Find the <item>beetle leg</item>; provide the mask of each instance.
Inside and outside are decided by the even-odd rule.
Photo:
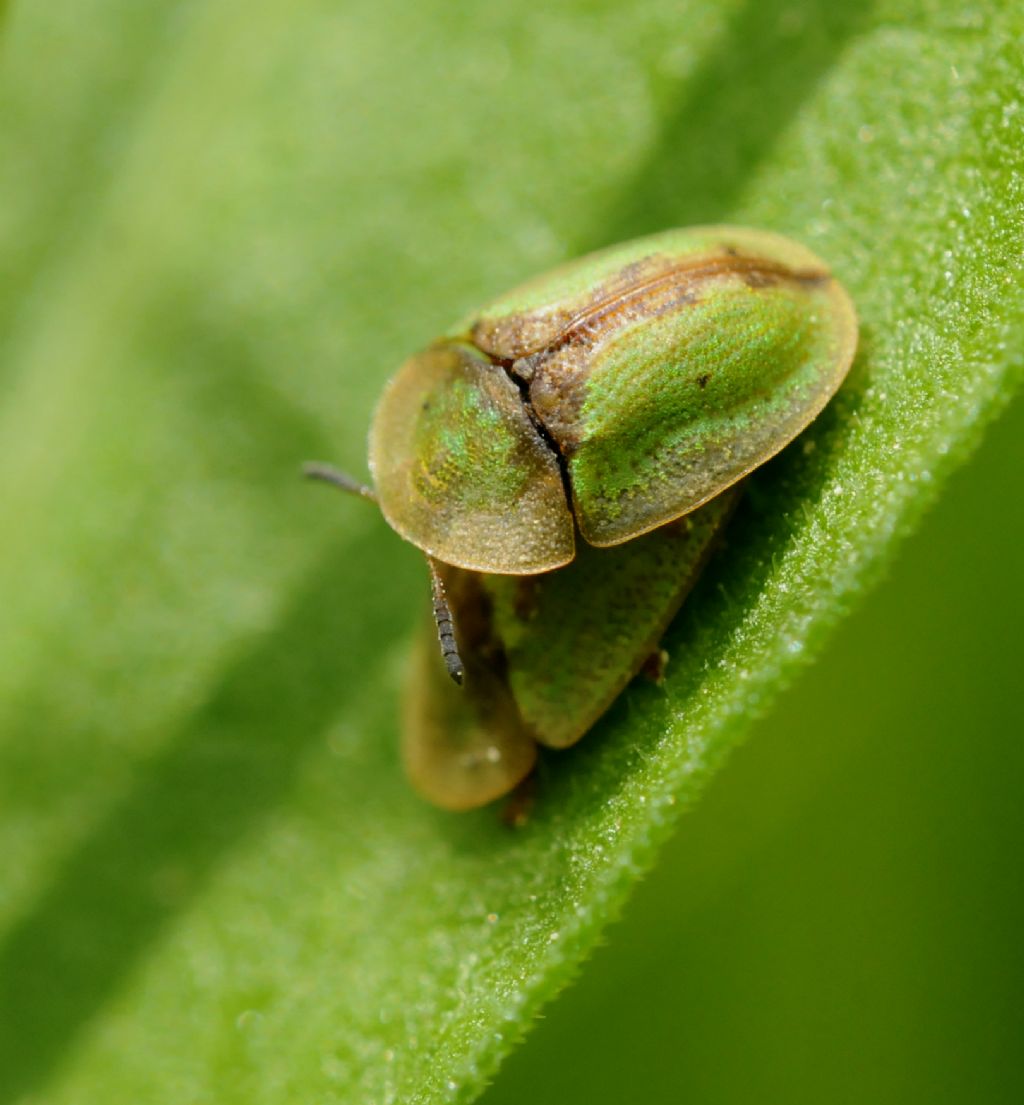
[[[666,669],[669,661],[669,653],[665,649],[658,647],[653,650],[645,660],[640,669],[640,674],[658,686],[664,683]]]
[[[344,491],[367,499],[376,504],[377,496],[371,488],[360,483],[345,473],[328,465],[317,462],[308,462],[302,466],[302,474],[307,478],[328,483]]]
[[[538,786],[537,771],[536,767],[524,777],[508,795],[500,816],[503,823],[513,829],[522,829],[527,823],[536,801]]]
[[[444,585],[434,560],[427,556],[427,561],[431,578],[432,608],[442,655],[448,674],[455,683],[461,685],[463,680],[464,668],[455,637],[451,612],[448,604]]]

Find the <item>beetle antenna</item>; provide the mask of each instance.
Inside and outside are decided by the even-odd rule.
[[[362,497],[376,504],[377,500],[375,492],[369,487],[360,483],[352,477],[341,471],[329,465],[317,462],[308,462],[302,466],[302,473],[306,478],[328,483],[348,493]]]
[[[445,588],[436,564],[429,556],[427,561],[431,576],[432,608],[442,655],[448,674],[456,684],[462,685],[464,669],[454,632],[453,622],[449,605],[447,601]]]

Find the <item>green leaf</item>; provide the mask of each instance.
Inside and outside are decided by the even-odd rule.
[[[965,11],[942,4],[672,3],[530,6],[215,0],[191,4],[66,0],[8,12],[0,90],[0,374],[0,527],[0,852],[0,1101],[126,1102],[469,1101],[598,938],[680,811],[856,600],[1019,381],[1024,323],[1021,264],[1022,12],[1009,2]],[[666,687],[634,686],[579,748],[547,759],[531,823],[512,833],[489,811],[458,817],[429,810],[408,791],[397,764],[396,703],[408,640],[426,597],[422,566],[369,509],[298,484],[297,463],[316,456],[360,472],[366,428],[378,388],[404,355],[513,282],[587,248],[664,227],[720,219],[775,228],[807,242],[848,285],[863,320],[861,350],[847,386],[807,436],[758,473],[719,555],[671,632]]]

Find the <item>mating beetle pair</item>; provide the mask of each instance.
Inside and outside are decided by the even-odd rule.
[[[385,387],[369,437],[375,493],[320,465],[306,471],[376,499],[388,524],[426,554],[431,571],[434,619],[449,680],[438,661],[433,631],[421,637],[403,713],[403,757],[414,786],[431,801],[451,810],[479,806],[512,790],[532,769],[539,745],[566,748],[586,732],[648,659],[696,578],[735,500],[737,481],[780,450],[809,424],[840,385],[852,361],[857,339],[856,313],[846,292],[811,251],[776,234],[723,225],[671,231],[618,245],[563,266],[502,297],[405,364]]]

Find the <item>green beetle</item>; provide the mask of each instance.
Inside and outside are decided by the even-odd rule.
[[[421,636],[405,700],[402,756],[415,787],[430,800],[450,810],[477,807],[511,791],[532,769],[539,745],[566,748],[586,732],[650,656],[694,581],[735,501],[738,481],[785,446],[813,420],[842,382],[855,352],[858,323],[849,297],[815,254],[778,234],[729,226],[707,226],[665,232],[612,247],[568,264],[496,300],[402,366],[387,385],[374,417],[369,448],[375,492],[322,465],[307,465],[306,473],[375,499],[391,527],[426,554],[431,572],[434,628]],[[436,660],[437,635],[449,680]]]

